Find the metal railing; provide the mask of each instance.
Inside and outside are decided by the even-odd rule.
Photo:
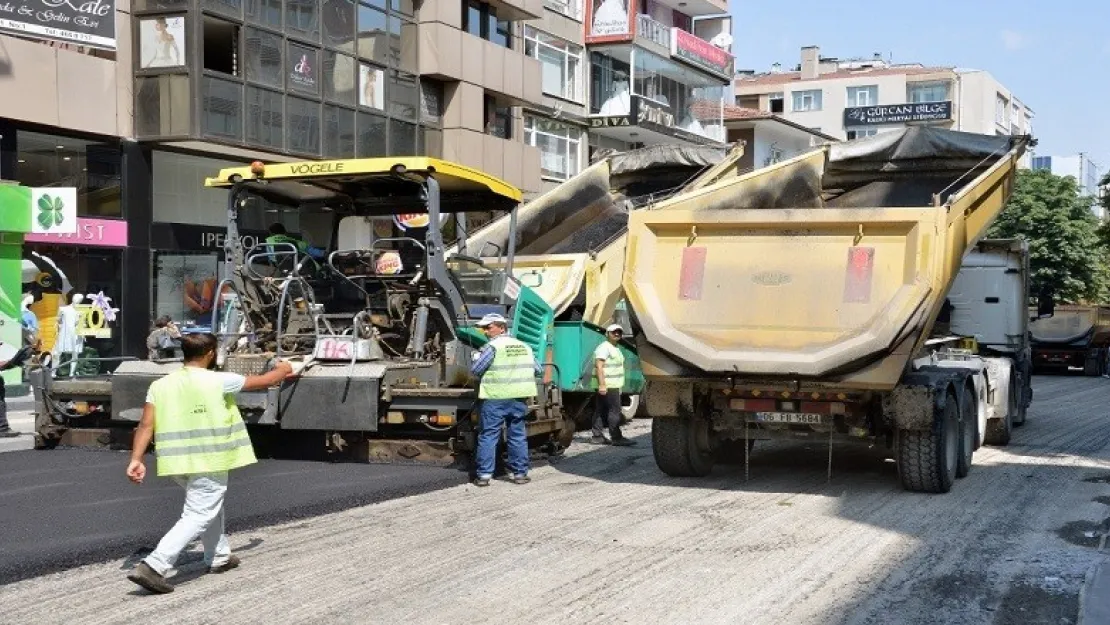
[[[665,48],[669,51],[671,46],[671,28],[655,20],[649,16],[644,14],[637,15],[637,23],[636,36],[645,39]]]

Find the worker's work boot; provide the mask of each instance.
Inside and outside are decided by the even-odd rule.
[[[615,446],[621,446],[628,447],[637,445],[636,441],[635,441],[623,437],[614,439],[611,444]]]
[[[238,567],[241,562],[237,555],[230,555],[228,559],[224,564],[217,566],[213,566],[209,568],[209,573],[220,574],[227,572]]]
[[[520,485],[528,484],[531,480],[530,477],[525,474],[515,474],[510,476],[510,480],[515,484]]]
[[[589,443],[596,445],[606,445],[610,444],[610,440],[603,436],[592,436]]]
[[[491,478],[487,476],[478,476],[474,481],[475,486],[480,487],[489,487],[491,480]]]
[[[153,593],[160,594],[166,594],[174,591],[173,585],[168,582],[163,575],[156,572],[146,562],[142,562],[126,577],[131,581]]]

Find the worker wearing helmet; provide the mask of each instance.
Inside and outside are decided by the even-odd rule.
[[[595,415],[591,442],[595,444],[610,444],[618,446],[633,446],[636,442],[624,437],[620,428],[621,416],[621,391],[624,385],[625,374],[624,365],[624,356],[619,347],[619,343],[623,336],[623,328],[618,324],[613,323],[606,328],[606,340],[596,348],[594,354],[595,372],[598,386],[595,401]],[[608,440],[604,434],[607,426],[610,436]]]
[[[537,395],[536,377],[542,373],[542,369],[535,359],[532,349],[521,341],[507,334],[507,321],[500,314],[487,314],[477,324],[490,340],[476,357],[471,368],[471,374],[481,377],[479,395],[481,400],[479,433],[476,454],[476,486],[487,487],[494,473],[496,450],[503,424],[507,432],[508,467],[511,480],[518,485],[528,483],[529,459],[524,418],[527,412],[526,400]]]

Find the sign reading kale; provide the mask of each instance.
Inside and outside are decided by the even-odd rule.
[[[38,39],[67,41],[83,45],[111,50],[116,50],[115,17],[114,0],[0,0],[0,32],[7,32]]]
[[[912,122],[945,121],[952,118],[952,104],[950,100],[942,102],[915,103],[846,108],[844,112],[844,125],[848,127],[853,126],[891,124]]]

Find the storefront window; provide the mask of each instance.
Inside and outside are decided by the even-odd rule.
[[[215,300],[215,293],[222,271],[222,265],[216,253],[161,252],[155,255],[154,305],[155,318],[166,314],[185,329],[197,326],[210,327]]]
[[[117,142],[98,142],[18,130],[16,137],[17,161],[14,179],[25,186],[40,187],[76,187],[78,191],[77,215],[81,216],[104,217],[122,217],[120,188],[121,176],[121,148]]]
[[[590,93],[591,107],[590,114],[611,116],[628,115],[631,111],[630,87],[629,78],[632,72],[629,63],[594,51],[591,55],[591,89]]]

